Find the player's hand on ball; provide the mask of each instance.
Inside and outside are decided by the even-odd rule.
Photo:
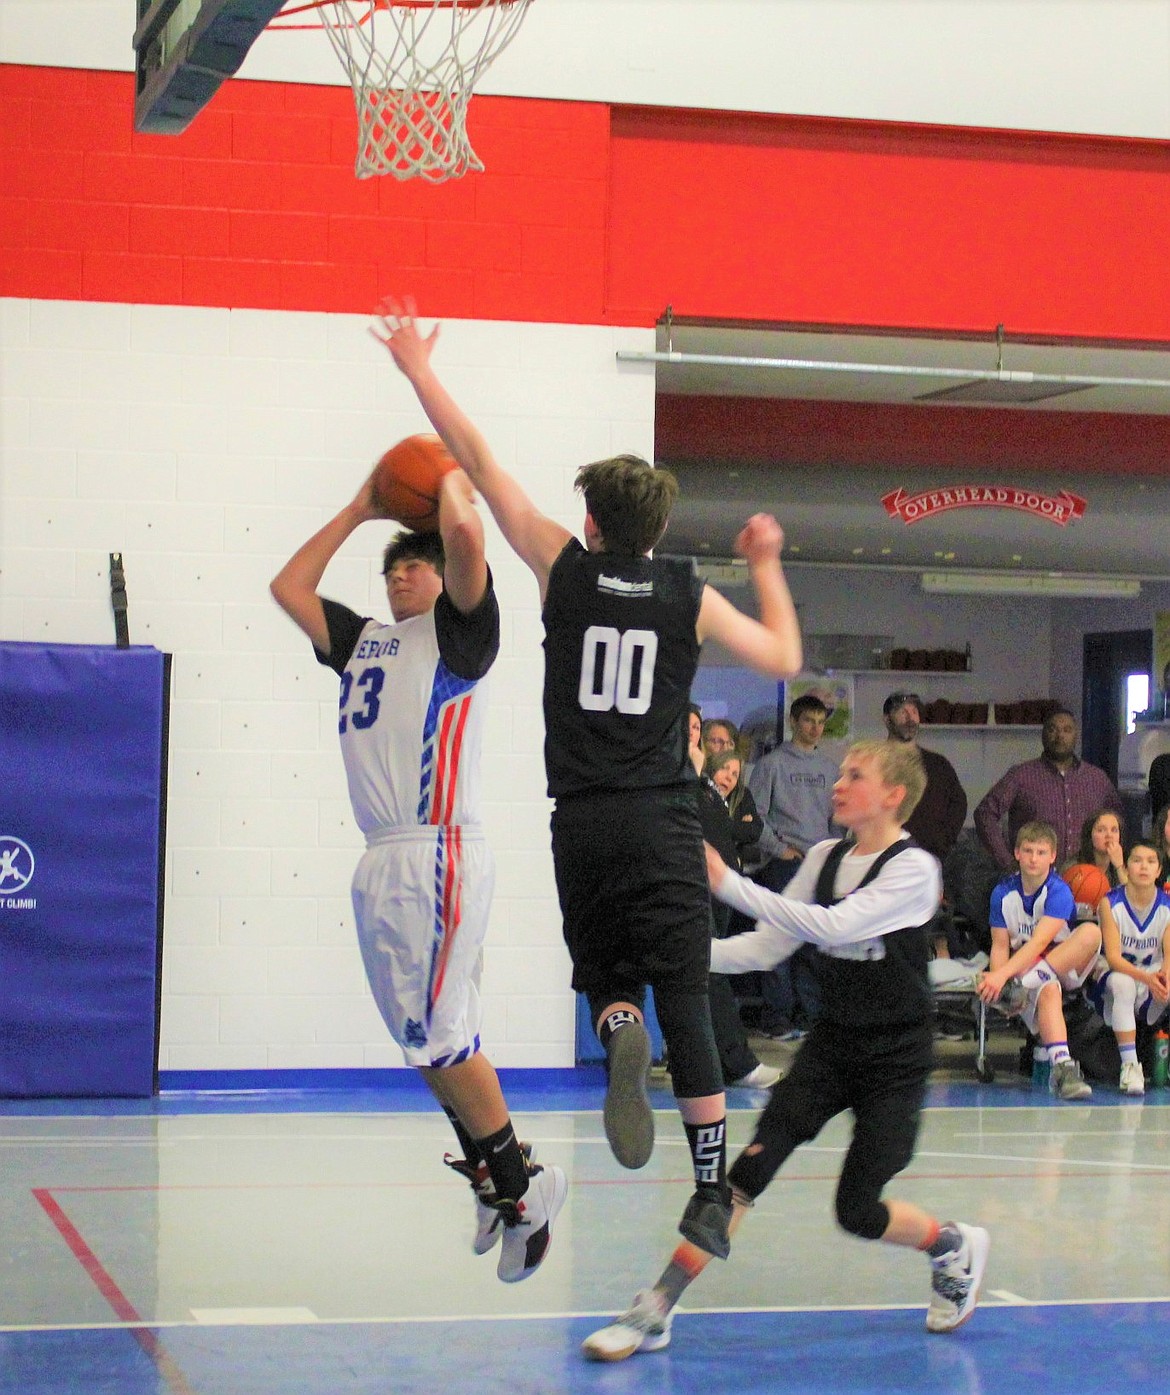
[[[750,517],[735,540],[735,552],[751,564],[778,559],[782,549],[784,536],[781,527],[772,515],[760,513]]]

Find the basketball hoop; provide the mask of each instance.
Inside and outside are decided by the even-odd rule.
[[[518,31],[531,0],[312,0],[281,13],[281,19],[310,10],[320,14],[318,23],[279,27],[324,28],[349,78],[358,116],[358,150],[355,169],[358,178],[389,174],[401,180],[418,177],[437,183],[485,168],[468,141],[466,127],[467,109],[476,84]]]

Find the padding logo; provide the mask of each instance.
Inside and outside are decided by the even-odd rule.
[[[0,894],[12,895],[23,891],[33,879],[35,868],[35,859],[31,849],[24,841],[12,835],[0,834]]]

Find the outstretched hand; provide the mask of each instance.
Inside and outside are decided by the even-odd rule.
[[[784,539],[783,531],[775,518],[771,514],[757,513],[749,519],[735,540],[735,552],[751,564],[779,559]]]
[[[431,353],[441,331],[438,322],[425,338],[419,334],[416,320],[417,308],[412,297],[404,297],[401,303],[396,297],[388,296],[381,301],[375,312],[374,322],[369,328],[371,333],[390,353],[399,369],[413,382],[418,374],[428,365]]]

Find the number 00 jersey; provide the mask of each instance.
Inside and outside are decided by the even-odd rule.
[[[688,561],[591,553],[572,538],[550,570],[544,608],[546,669],[544,689],[545,753],[549,794],[555,798],[587,791],[646,789],[676,786],[696,778],[687,754],[687,705],[700,651],[695,629],[704,585]]]
[[[366,836],[380,829],[425,825],[477,824],[480,820],[480,757],[486,688],[483,678],[498,652],[500,612],[492,588],[474,612],[464,617],[443,592],[430,612],[388,626],[364,617],[333,601],[323,600],[331,642],[330,655],[317,654],[319,660],[340,674],[339,737],[355,819]]]

